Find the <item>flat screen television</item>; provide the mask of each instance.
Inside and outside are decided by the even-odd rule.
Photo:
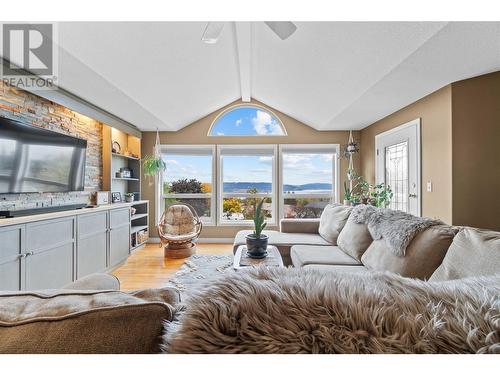
[[[84,190],[86,153],[87,141],[82,139],[62,134],[15,120],[0,117],[0,194],[17,193],[63,192],[80,191]]]

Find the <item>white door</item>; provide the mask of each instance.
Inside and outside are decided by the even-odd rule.
[[[393,197],[391,202],[389,208],[410,213],[417,216],[421,216],[421,164],[420,118],[402,125],[380,134],[375,137],[376,159],[376,183],[384,183],[390,186],[393,192]]]

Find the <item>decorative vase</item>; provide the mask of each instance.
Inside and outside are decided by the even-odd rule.
[[[351,206],[351,200],[344,199],[343,204],[346,206]]]
[[[252,258],[263,258],[267,256],[268,235],[260,234],[260,238],[256,238],[253,234],[246,235],[246,243],[248,256]]]

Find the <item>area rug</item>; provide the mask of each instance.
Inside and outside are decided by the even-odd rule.
[[[233,255],[208,255],[200,254],[189,257],[181,267],[168,282],[167,286],[171,286],[177,288],[181,293],[183,299],[194,293],[201,291],[205,287],[210,286],[217,279],[223,275],[234,271],[233,266]]]

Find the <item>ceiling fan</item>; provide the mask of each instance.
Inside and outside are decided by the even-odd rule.
[[[297,27],[293,22],[287,21],[263,21],[282,41],[288,38],[296,31]],[[208,44],[216,44],[224,27],[225,22],[208,22],[204,32],[201,39],[204,42]]]

